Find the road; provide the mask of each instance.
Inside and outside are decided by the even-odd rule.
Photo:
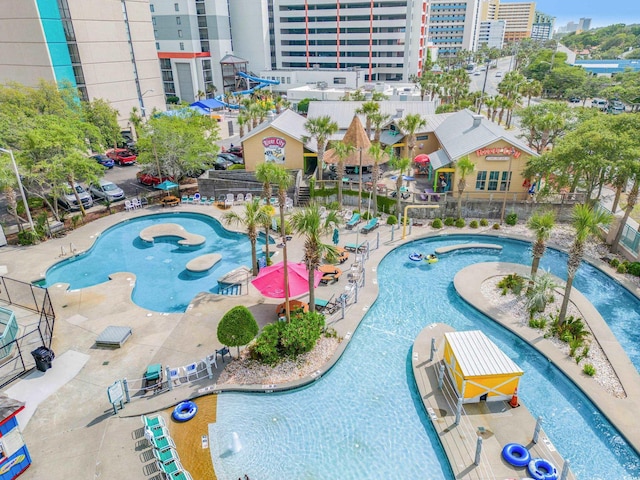
[[[486,85],[484,89],[486,95],[492,96],[497,94],[497,85],[503,80],[504,76],[512,66],[511,61],[511,57],[504,57],[497,60],[497,66],[486,71],[480,71],[480,69],[485,67],[486,65],[479,64],[474,72],[470,74],[471,83],[470,88],[470,92],[478,91],[482,91],[486,80]],[[496,77],[497,72],[502,72],[502,77]]]

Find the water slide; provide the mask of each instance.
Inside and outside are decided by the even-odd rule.
[[[256,91],[266,87],[270,85],[275,85],[280,84],[280,80],[274,80],[261,78],[250,75],[245,72],[238,72],[238,76],[239,76],[252,82],[257,82],[258,84],[256,86],[249,89],[235,92],[231,92],[233,96],[244,95],[249,95]],[[238,109],[241,107],[236,104],[231,104],[224,102],[223,95],[219,95],[214,98],[222,103],[225,107],[233,109]]]

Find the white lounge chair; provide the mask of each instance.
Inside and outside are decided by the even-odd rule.
[[[245,200],[244,198],[244,194],[240,193],[236,195],[236,204],[241,205],[239,204],[243,204]]]
[[[131,201],[129,200],[125,200],[124,204],[125,206],[125,211],[130,211],[134,209],[134,207]]]
[[[197,364],[198,363],[194,362],[183,367],[187,380],[189,380],[194,375],[197,380]]]
[[[137,197],[133,197],[131,200],[131,202],[133,209],[143,208],[142,207],[142,205],[140,201]]]
[[[247,193],[245,196],[245,202],[248,203],[253,201],[253,198],[252,193]]]
[[[173,385],[178,385],[180,384],[181,372],[181,367],[176,367],[178,368],[170,368],[169,371],[169,381],[173,383]]]

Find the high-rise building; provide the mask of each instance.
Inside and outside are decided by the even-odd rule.
[[[490,48],[502,49],[504,45],[504,38],[506,26],[506,22],[503,20],[490,20],[486,21],[481,21],[478,31],[478,37],[477,46],[480,47],[484,45]]]
[[[479,0],[436,0],[429,3],[428,38],[438,50],[438,56],[453,56],[460,50],[476,50],[477,30],[479,26]]]
[[[535,8],[535,3],[531,2],[505,3],[498,0],[484,0],[480,7],[480,20],[504,20],[506,23],[505,38],[505,42],[510,42],[517,41],[531,36],[532,26],[534,20]]]
[[[67,82],[78,89],[82,98],[88,100],[100,98],[109,102],[119,113],[119,120],[124,127],[134,106],[145,115],[155,108],[162,110],[166,109],[154,43],[148,0],[5,0],[0,11],[0,83],[15,82],[34,87],[41,79],[58,83]]]
[[[590,29],[591,19],[592,18],[580,18],[577,29],[581,31],[587,31]]]
[[[532,26],[531,38],[537,40],[541,41],[545,41],[551,39],[553,34],[554,27],[555,17],[536,11],[534,16],[534,20]]]

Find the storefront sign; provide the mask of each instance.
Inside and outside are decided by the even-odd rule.
[[[513,147],[497,147],[495,148],[491,148],[479,149],[475,152],[477,156],[487,156],[486,160],[490,160],[489,156],[496,156],[503,155],[512,156],[516,159],[521,156],[522,152],[518,150]],[[491,160],[498,160],[497,158],[491,158]],[[499,160],[503,160],[501,157]]]
[[[22,454],[21,454],[8,461],[0,466],[0,475],[3,475],[9,472],[14,466],[19,464],[22,462],[26,459],[26,455]]]
[[[485,159],[487,161],[508,161],[510,158],[510,156],[503,156],[505,155],[499,156],[494,156],[496,155],[492,156],[486,156]]]
[[[285,152],[286,140],[282,138],[278,137],[267,137],[262,140],[262,142],[264,149],[265,162],[271,162],[281,164],[285,164]]]

